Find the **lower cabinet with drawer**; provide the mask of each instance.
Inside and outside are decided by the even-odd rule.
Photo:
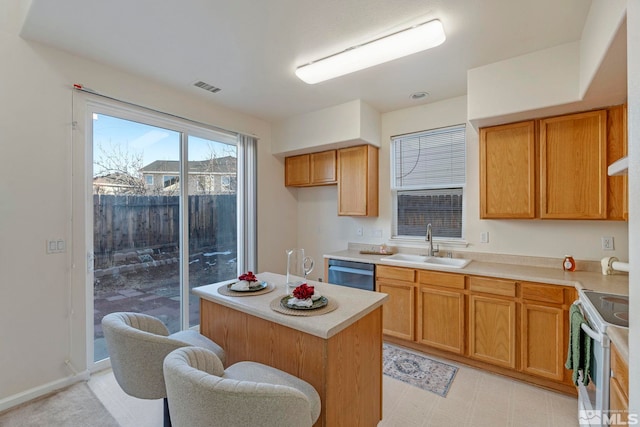
[[[415,340],[415,296],[416,292],[415,275],[415,270],[403,268],[382,266],[378,266],[376,270],[376,291],[389,294],[389,299],[383,306],[383,334],[411,341]]]
[[[520,332],[521,340],[522,372],[571,384],[569,371],[564,368],[568,346],[568,327],[569,323],[568,314],[569,307],[576,298],[575,288],[526,282],[520,284],[522,301],[521,310],[521,325]]]
[[[378,265],[376,272],[376,290],[389,294],[390,298],[383,308],[383,332],[389,341],[520,379],[575,395],[575,388],[571,382],[571,372],[564,368],[568,346],[568,309],[577,296],[574,287],[502,279],[436,271]]]
[[[516,303],[513,298],[516,294],[516,282],[494,279],[469,277],[469,357],[496,365],[512,369],[516,369]]]
[[[462,355],[465,350],[465,296],[464,292],[465,286],[465,277],[461,275],[418,270],[418,277],[419,286],[418,291],[417,330],[417,342],[423,344]]]

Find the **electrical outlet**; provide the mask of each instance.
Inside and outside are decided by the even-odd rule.
[[[614,249],[614,238],[611,236],[605,236],[601,237],[601,242],[602,250],[611,251],[615,250]]]
[[[362,237],[364,233],[363,231],[363,227],[357,227],[356,233],[358,237],[359,236]]]
[[[488,243],[489,241],[489,232],[482,232],[481,235],[481,243]]]

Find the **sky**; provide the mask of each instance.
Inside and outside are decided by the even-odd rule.
[[[94,114],[93,124],[94,160],[102,156],[109,156],[118,151],[124,156],[142,156],[142,166],[146,166],[156,160],[179,160],[180,146],[179,147],[180,133],[175,131],[139,123],[102,114]],[[230,155],[236,156],[236,147],[219,142],[196,137],[190,135],[188,140],[189,152],[189,160],[202,160],[211,158],[212,153],[216,158]],[[95,170],[94,175],[100,175],[101,171]]]

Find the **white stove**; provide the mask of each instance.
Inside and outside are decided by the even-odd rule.
[[[603,331],[601,332],[606,332],[606,328],[611,325],[625,328],[629,328],[629,316],[628,312],[629,306],[629,300],[628,296],[592,291],[578,291],[581,296],[580,301],[582,301],[583,308],[590,310],[591,318],[598,323],[597,327]]]
[[[586,387],[580,378],[578,389],[579,422],[581,426],[609,426],[609,389],[610,367],[610,341],[606,330],[612,326],[628,328],[628,296],[585,290],[578,290],[579,299],[575,302],[581,309],[587,323],[582,325],[582,330],[592,339],[591,352],[590,381]]]

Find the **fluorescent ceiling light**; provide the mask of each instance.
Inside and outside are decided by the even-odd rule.
[[[297,68],[295,72],[299,78],[309,84],[313,84],[347,74],[425,50],[439,45],[444,42],[446,38],[442,24],[439,20],[433,20],[351,48],[344,51],[315,61]]]

